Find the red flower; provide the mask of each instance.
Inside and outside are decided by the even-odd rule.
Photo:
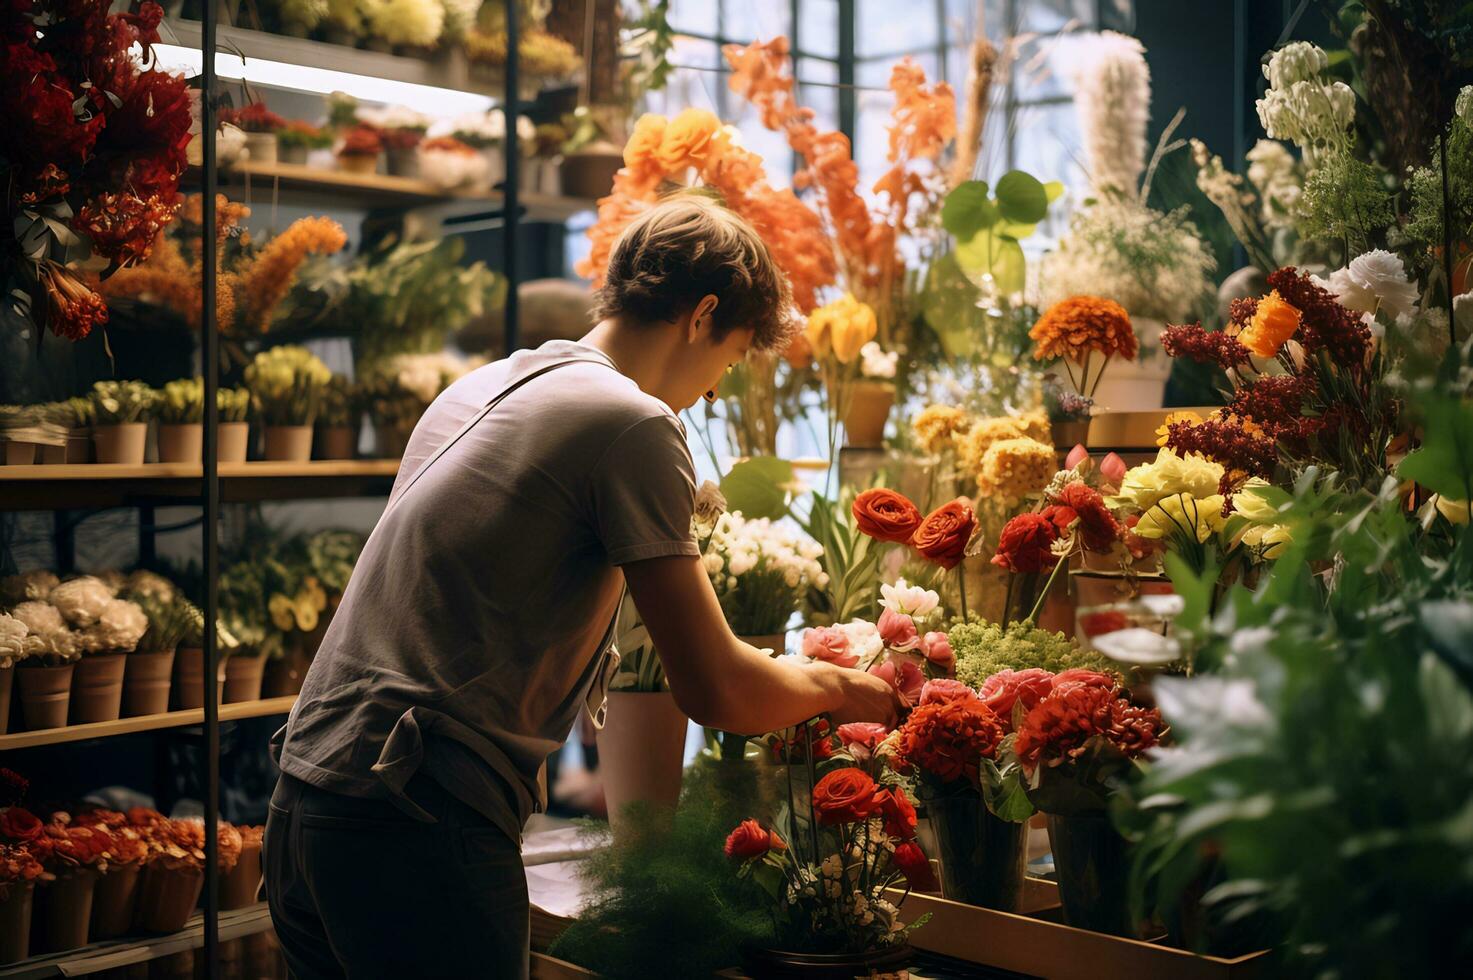
[[[1057,691],[1072,686],[1078,685],[1102,688],[1113,691],[1117,686],[1117,680],[1111,675],[1085,668],[1072,668],[1053,676],[1052,683],[1052,690]]]
[[[1107,553],[1119,536],[1120,528],[1114,516],[1106,506],[1100,492],[1083,483],[1075,482],[1065,485],[1055,499],[1055,505],[1046,510],[1061,534],[1076,526],[1086,551]]]
[[[762,856],[771,850],[786,850],[786,845],[776,833],[765,829],[754,819],[745,819],[731,833],[726,840],[724,850],[727,857],[745,860]]]
[[[938,886],[929,861],[918,845],[912,841],[906,841],[896,846],[892,859],[895,866],[906,879],[914,891],[936,891]]]
[[[1080,617],[1079,621],[1081,629],[1088,638],[1122,630],[1128,627],[1129,620],[1125,613],[1117,610],[1106,610],[1087,614]]]
[[[992,563],[1014,573],[1035,573],[1052,568],[1059,558],[1051,552],[1051,547],[1058,537],[1057,528],[1054,522],[1042,514],[1026,513],[1015,517],[1004,526]]]
[[[895,787],[881,791],[880,809],[884,822],[884,831],[888,836],[902,840],[910,840],[915,837],[917,824],[916,811],[902,789]]]
[[[46,303],[47,323],[54,334],[75,341],[89,336],[93,328],[107,322],[108,309],[100,296],[85,285],[61,265],[51,260],[46,260],[38,268],[40,281],[44,289]]]
[[[805,761],[810,748],[814,761],[829,758],[833,755],[832,733],[829,722],[824,719],[819,719],[808,726],[810,742],[806,749],[803,743],[802,728],[794,728],[792,737],[786,738],[779,736],[772,746],[775,760],[780,763],[793,763]]]
[[[1029,710],[1051,692],[1055,676],[1041,668],[1028,668],[1020,671],[1005,669],[987,678],[981,686],[980,695],[983,701],[1006,726],[1010,728],[1015,704],[1021,703],[1025,711]]]
[[[976,783],[981,757],[993,757],[1004,734],[1003,726],[991,710],[974,693],[969,696],[922,705],[913,711],[901,729],[900,754],[908,762],[945,783],[964,777]]]
[[[1171,357],[1185,357],[1198,363],[1214,364],[1227,371],[1250,362],[1250,355],[1247,349],[1235,336],[1219,331],[1207,330],[1199,325],[1184,326],[1169,326],[1162,331],[1161,338],[1162,347]],[[1243,323],[1253,315],[1249,312]]]
[[[874,488],[862,492],[855,499],[852,506],[852,513],[860,530],[868,536],[882,542],[907,543],[921,523],[921,515],[917,507],[903,495],[887,488]]]
[[[12,842],[34,841],[43,836],[44,830],[42,822],[31,812],[19,806],[10,806],[0,811],[0,836]]]
[[[896,611],[887,607],[882,612],[876,625],[884,645],[898,652],[911,652],[921,645],[921,641],[913,617]]]
[[[818,823],[824,825],[864,822],[881,810],[882,791],[869,775],[856,768],[841,768],[830,772],[819,780],[812,790],[813,809]]]
[[[1074,758],[1083,752],[1089,739],[1110,730],[1115,694],[1111,689],[1083,684],[1072,684],[1051,693],[1027,713],[1019,730],[1014,749],[1025,771],[1031,775],[1039,765],[1057,766]]]
[[[29,781],[18,773],[8,768],[0,767],[0,806],[12,806],[18,804],[25,796],[29,788]]]
[[[976,527],[977,521],[975,514],[970,506],[959,499],[941,506],[926,516],[915,530],[910,542],[912,547],[925,559],[949,570],[960,564]]]

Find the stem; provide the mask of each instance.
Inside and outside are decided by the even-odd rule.
[[[965,583],[965,559],[958,567],[960,599],[962,618],[963,623],[969,622],[969,617]]]
[[[1039,615],[1051,588],[1058,574],[1060,568],[1066,563],[1063,557],[1059,557],[1055,564],[1029,615],[1028,619],[1037,624]]]
[[[1011,623],[1010,616],[1012,609],[1011,605],[1014,591],[1014,586],[1018,576],[1018,573],[1010,573],[1008,579],[1005,601],[1002,618],[1004,627]]]
[[[1457,336],[1454,311],[1453,262],[1452,249],[1451,209],[1446,142],[1446,133],[1452,124],[1450,120],[1443,131],[1439,132],[1438,142],[1441,177],[1442,218],[1443,232],[1443,261],[1446,280],[1447,309],[1451,341],[1454,346],[1457,342]]]

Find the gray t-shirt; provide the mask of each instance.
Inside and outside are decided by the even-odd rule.
[[[388,508],[368,541],[286,725],[274,738],[282,771],[332,792],[389,799],[426,817],[402,792],[412,775],[422,770],[517,838],[528,816],[546,803],[538,775],[547,755],[564,742],[582,707],[600,707],[614,660],[606,655],[623,589],[622,563],[699,552],[688,530],[694,502],[694,470],[680,421],[665,404],[641,391],[599,350],[573,342],[554,341],[467,374],[436,399],[412,434]],[[415,472],[498,393],[540,368],[572,360],[514,390],[405,489]]]

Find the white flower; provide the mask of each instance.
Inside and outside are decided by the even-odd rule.
[[[1420,295],[1416,285],[1409,281],[1401,258],[1387,251],[1378,249],[1360,255],[1351,261],[1346,272],[1347,278],[1357,286],[1379,299],[1379,307],[1394,318],[1415,311]]]
[[[407,129],[426,130],[434,121],[432,117],[404,106],[392,105],[380,108],[361,106],[356,113],[357,119],[364,123],[384,129]]]
[[[714,553],[707,553],[703,559],[703,564],[708,576],[714,576],[720,573],[723,569],[724,565],[724,561],[721,555]]]
[[[1073,60],[1077,67],[1075,101],[1089,161],[1090,182],[1098,193],[1134,198],[1138,195],[1140,180],[1146,164],[1147,145],[1146,134],[1151,96],[1151,82],[1143,47],[1137,39],[1109,30],[1088,37]]]
[[[858,655],[862,664],[877,656],[883,650],[883,641],[875,624],[860,620],[855,620],[850,623],[839,626],[849,638],[851,653]]]
[[[104,582],[94,576],[83,576],[62,583],[53,589],[48,598],[51,604],[56,607],[67,622],[76,627],[87,627],[97,622],[108,603],[113,597],[113,593]]]
[[[1372,314],[1376,308],[1377,296],[1350,276],[1349,269],[1339,269],[1332,273],[1327,280],[1316,276],[1312,278],[1315,283],[1333,293],[1340,304],[1350,310],[1365,314]]]
[[[81,642],[84,649],[89,652],[133,652],[148,628],[148,619],[138,605],[127,600],[110,599],[101,612],[96,623],[86,628],[82,633]]]
[[[39,645],[36,637],[32,636],[26,623],[0,611],[0,667],[9,667],[15,662],[37,651]]]
[[[1274,52],[1269,61],[1262,69],[1264,76],[1273,88],[1286,88],[1297,82],[1309,81],[1328,67],[1328,57],[1325,51],[1310,42],[1296,41],[1288,44]]]
[[[882,599],[880,604],[884,608],[922,620],[929,616],[939,605],[939,596],[935,591],[910,585],[902,577],[893,585],[881,584]]]
[[[896,375],[899,352],[885,352],[877,342],[871,341],[862,346],[860,352],[862,373],[866,378],[883,379],[893,379]]]
[[[47,598],[51,590],[57,586],[60,580],[52,571],[36,570],[7,577],[0,581],[0,601],[11,604],[29,600],[41,600]]]

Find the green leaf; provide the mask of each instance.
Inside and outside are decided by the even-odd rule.
[[[1049,202],[1048,193],[1043,184],[1024,171],[1014,170],[1000,178],[996,190],[997,207],[1003,218],[1011,222],[1031,224],[1041,221],[1046,215]]]
[[[1404,480],[1410,479],[1444,496],[1458,500],[1473,499],[1473,405],[1449,398],[1435,400],[1427,407],[1426,434],[1421,447],[1408,455],[1397,467],[1397,476]]]
[[[1026,284],[1026,259],[1020,244],[1014,238],[1000,238],[994,256],[992,273],[1000,291],[1005,294],[1015,294],[1023,291]]]
[[[790,462],[773,457],[756,457],[736,464],[721,482],[721,490],[727,501],[729,510],[741,512],[748,519],[765,518],[776,520],[788,513],[788,488],[795,480]]]
[[[924,288],[920,297],[921,312],[928,326],[935,332],[947,354],[953,357],[969,357],[976,343],[979,312],[975,305],[978,294],[977,288],[966,278],[953,253],[948,252],[936,257],[927,271]]]
[[[942,222],[944,229],[960,240],[969,239],[998,221],[998,207],[988,197],[988,184],[984,181],[965,181],[947,195],[942,208]]]
[[[1055,180],[1047,182],[1043,185],[1048,203],[1052,203],[1062,197],[1065,190],[1065,185],[1060,181]]]

